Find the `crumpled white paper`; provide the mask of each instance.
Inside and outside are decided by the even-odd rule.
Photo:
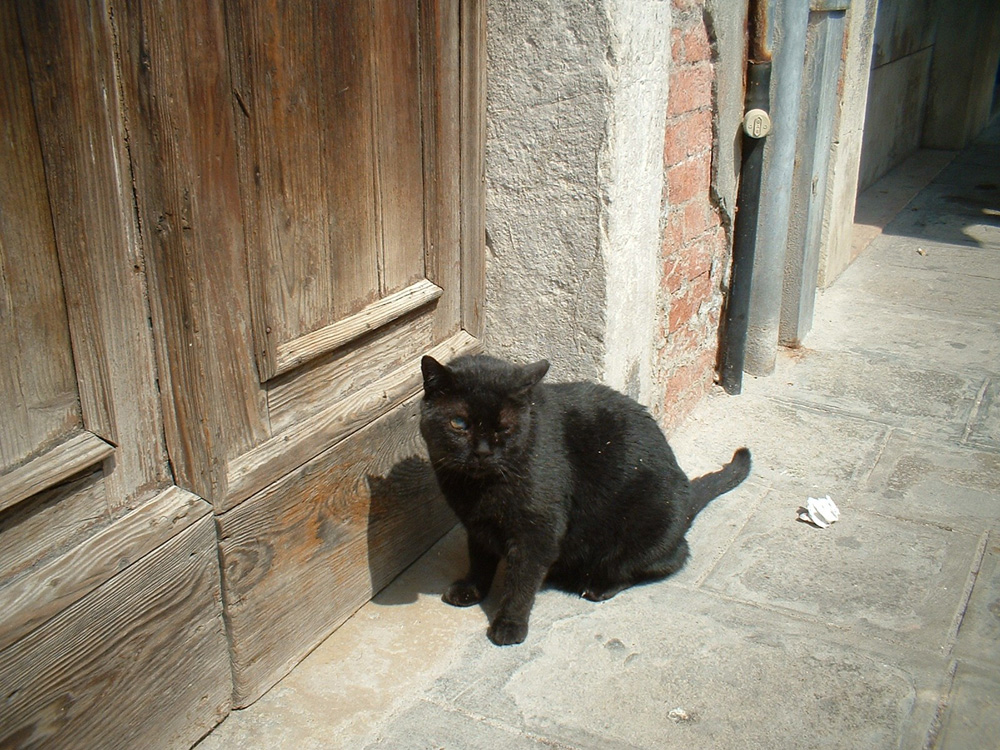
[[[815,525],[821,528],[826,528],[839,519],[840,515],[840,511],[829,495],[824,498],[818,498],[809,497],[805,508],[798,508],[798,519]]]

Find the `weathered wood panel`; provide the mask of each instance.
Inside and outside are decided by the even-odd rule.
[[[268,404],[272,427],[276,435],[290,429],[316,412],[385,377],[395,370],[408,365],[412,367],[420,357],[435,345],[433,331],[433,316],[415,313],[381,329],[374,335],[340,349],[332,356],[318,360],[308,367],[302,368],[287,376],[274,379],[268,383]]]
[[[325,406],[283,433],[278,434],[230,462],[227,483],[229,494],[214,504],[217,513],[227,510],[280,477],[314,457],[334,443],[357,431],[376,418],[397,407],[421,388],[420,363],[413,361],[391,372],[383,378],[349,394],[342,399]],[[444,361],[461,353],[472,352],[478,348],[480,342],[461,332],[430,350],[432,355]]]
[[[65,305],[26,62],[14,3],[1,3],[0,10],[0,176],[0,290],[0,349],[4,354],[0,369],[0,471],[13,467],[81,424],[80,414]]]
[[[277,351],[277,374],[287,372],[320,355],[334,350],[434,301],[441,296],[442,290],[427,280],[423,279],[365,307],[360,311],[323,328],[278,346]]]
[[[66,297],[85,428],[117,446],[113,470],[107,476],[110,502],[119,508],[168,481],[144,277],[118,89],[112,31],[106,3],[81,0],[22,3],[17,3],[21,34],[26,51],[55,234]]]
[[[218,519],[224,597],[232,647],[235,705],[251,703],[293,667],[303,656],[456,522],[437,489],[418,431],[417,400],[413,400],[321,455]]]
[[[212,518],[206,516],[10,647],[0,652],[0,693],[5,699],[0,721],[0,746],[7,748],[187,748],[226,715],[230,702],[226,641],[219,601],[219,572]]]
[[[352,314],[379,297],[373,156],[373,50],[371,6],[366,2],[264,4],[250,0],[230,0],[226,5],[233,84],[237,99],[242,193],[249,248],[249,269],[258,352],[268,354],[260,363],[263,381],[274,375],[275,347]]]
[[[420,71],[418,47],[419,28],[418,3],[408,0],[374,0],[376,106],[375,129],[382,260],[382,295],[388,295],[424,278],[424,225]]]
[[[7,582],[31,568],[51,558],[59,552],[81,542],[110,522],[105,478],[101,469],[34,496],[0,514],[0,582]]]
[[[460,97],[459,0],[436,0],[420,3],[421,109],[423,128],[425,231],[424,245],[426,277],[445,290],[436,307],[435,326],[437,340],[442,340],[458,331],[461,325],[462,263],[460,208],[461,165],[460,160]]]
[[[8,582],[0,581],[0,610],[5,614],[0,623],[0,651],[103,583],[210,512],[210,506],[192,494],[174,486],[164,491],[146,504],[122,517],[89,538],[58,556],[25,572],[22,576]]]
[[[71,436],[25,464],[5,473],[0,473],[0,512],[102,461],[113,454],[114,447],[89,432],[81,432]]]
[[[462,213],[461,242],[463,250],[462,263],[462,324],[464,329],[475,336],[482,336],[485,283],[485,172],[484,159],[485,137],[485,51],[486,47],[485,0],[464,0],[461,4],[461,118],[461,201]]]
[[[178,483],[207,499],[224,493],[224,462],[267,436],[266,405],[254,362],[230,85],[222,10],[215,4],[194,4],[180,11],[174,3],[151,0],[117,6],[116,17],[120,35],[122,87],[129,118],[130,142],[145,251],[149,262],[151,306],[157,338],[168,447]]]

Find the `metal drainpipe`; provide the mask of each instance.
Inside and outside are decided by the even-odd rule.
[[[770,120],[768,115],[771,68],[771,52],[767,44],[768,0],[751,0],[748,13],[749,43],[742,144],[741,167],[735,217],[732,268],[723,325],[720,362],[720,382],[727,393],[734,395],[741,393],[746,347],[753,267],[755,254],[765,138],[770,130]]]

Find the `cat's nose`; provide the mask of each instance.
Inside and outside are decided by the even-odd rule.
[[[486,457],[490,455],[492,451],[487,440],[482,439],[477,442],[475,449],[475,452],[478,457]]]

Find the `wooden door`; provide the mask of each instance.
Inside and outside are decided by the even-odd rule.
[[[455,0],[345,0],[274,4],[235,0],[176,11],[172,3],[147,0],[118,8],[123,96],[160,361],[167,446],[178,483],[212,502],[216,510],[237,705],[250,702],[455,522],[432,482],[416,427],[420,355],[430,351],[445,359],[478,348],[483,280],[482,88],[483,10],[481,3]]]
[[[482,98],[484,10],[480,0],[324,0],[268,4],[237,0],[179,5],[165,0],[3,3],[0,18],[4,142],[0,144],[0,170],[17,178],[0,184],[0,338],[13,355],[0,369],[0,577],[8,563],[15,577],[0,580],[0,603],[19,602],[21,625],[0,630],[0,646],[24,650],[0,680],[24,678],[42,646],[27,645],[32,627],[68,635],[67,601],[133,596],[140,578],[114,566],[142,554],[163,576],[198,571],[192,607],[173,616],[206,618],[175,651],[197,653],[206,666],[197,679],[180,670],[186,691],[215,697],[222,688],[238,706],[254,700],[455,522],[433,482],[418,431],[419,357],[428,351],[443,359],[479,348],[483,286]],[[78,586],[65,568],[92,552],[96,573]],[[187,732],[229,708],[226,701],[203,701]],[[228,631],[228,663],[218,667],[220,597]],[[111,709],[89,705],[86,717],[98,726]],[[40,599],[26,595],[55,579],[64,582]],[[26,583],[22,574],[40,561],[51,567]],[[164,722],[162,705],[142,726]],[[94,625],[95,638],[117,636]]]

